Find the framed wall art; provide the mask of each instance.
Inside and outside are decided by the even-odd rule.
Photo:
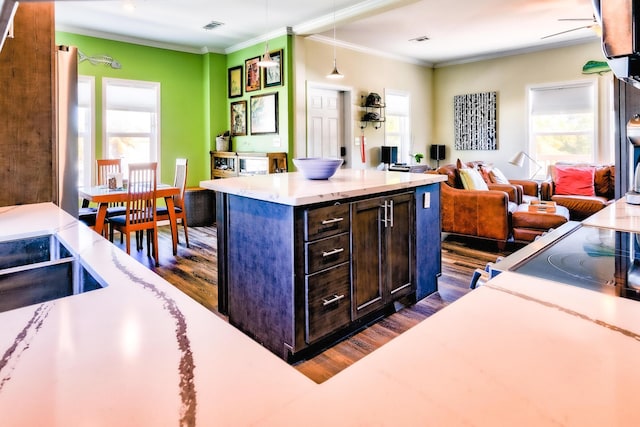
[[[283,79],[282,73],[283,71],[282,65],[283,57],[283,50],[277,50],[279,51],[270,52],[271,59],[279,64],[278,66],[272,67],[265,67],[263,70],[263,81],[264,87],[269,87],[282,85]]]
[[[240,66],[234,67],[228,69],[228,98],[234,98],[242,96],[243,92],[243,85],[242,70],[243,68],[241,64]]]
[[[269,134],[278,133],[278,93],[271,93],[269,94],[251,96],[250,101],[251,133],[252,135],[263,134]]]
[[[230,124],[231,132],[230,132],[232,136],[245,135],[247,134],[247,100],[239,101],[230,103]]]
[[[260,57],[256,57],[245,60],[245,71],[246,75],[245,90],[247,92],[255,91],[261,89],[261,75],[260,68],[258,64]]]
[[[497,150],[497,92],[484,92],[472,94],[454,96],[454,126],[455,150]]]

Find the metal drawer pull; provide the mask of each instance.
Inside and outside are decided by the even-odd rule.
[[[336,248],[334,249],[326,252],[324,251],[322,252],[322,256],[325,257],[331,256],[342,252],[344,251],[344,248]]]
[[[324,225],[326,225],[334,223],[343,221],[345,219],[342,217],[337,217],[335,218],[330,219],[326,220],[323,220],[321,224]]]
[[[323,299],[323,306],[326,306],[334,303],[337,302],[345,297],[345,295],[340,295],[334,294],[332,298],[328,300],[327,299]]]

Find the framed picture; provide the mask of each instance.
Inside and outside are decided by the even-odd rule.
[[[234,67],[228,69],[228,98],[234,98],[242,96],[243,90],[242,65]]]
[[[277,50],[279,51],[270,52],[271,59],[279,64],[275,67],[268,67],[264,68],[263,73],[263,81],[264,87],[278,86],[282,84],[283,80],[282,75],[282,64],[283,50]]]
[[[278,93],[271,93],[269,94],[251,96],[250,101],[251,134],[267,134],[278,133]]]
[[[246,79],[245,86],[245,91],[249,92],[261,89],[261,75],[260,70],[258,64],[260,57],[255,57],[250,59],[245,60]]]
[[[230,132],[232,136],[243,135],[247,135],[247,100],[237,101],[230,104],[230,125],[231,130]]]

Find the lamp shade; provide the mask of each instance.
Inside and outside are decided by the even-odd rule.
[[[509,163],[519,167],[523,167],[526,155],[527,154],[522,151],[521,151],[515,155],[509,162]]]

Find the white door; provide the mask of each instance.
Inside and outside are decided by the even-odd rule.
[[[341,154],[340,146],[343,147],[343,92],[338,90],[312,88],[309,90],[307,115],[308,133],[307,157],[323,157],[340,158]]]

